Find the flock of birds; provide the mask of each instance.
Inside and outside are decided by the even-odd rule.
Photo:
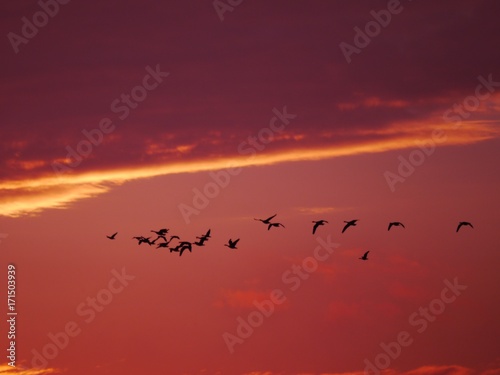
[[[139,245],[144,243],[150,246],[156,245],[156,248],[168,248],[172,254],[172,252],[178,252],[180,257],[187,250],[191,253],[193,245],[198,246],[205,246],[205,244],[211,237],[211,228],[205,234],[196,237],[196,241],[181,241],[178,235],[168,235],[169,229],[165,228],[157,230],[151,230],[156,236],[155,240],[151,240],[151,236],[147,237],[141,236],[134,236],[133,239],[137,240]],[[253,219],[261,222],[267,226],[267,230],[274,228],[285,227],[281,222],[271,222],[277,215],[277,213],[265,219],[261,219],[255,218]],[[318,227],[323,226],[329,222],[325,220],[312,221],[313,225],[312,234],[315,234]],[[345,225],[340,233],[344,233],[350,226],[356,226],[359,219],[356,219],[348,221],[344,221]],[[239,238],[234,240],[230,238],[224,246],[226,246],[231,249],[237,249],[237,245],[240,240]],[[393,226],[405,228],[404,224],[397,221],[388,223],[388,231],[390,231]],[[469,226],[473,229],[473,226],[470,222],[460,221],[455,231],[458,232],[462,226]],[[359,259],[364,260],[368,260],[368,255],[370,251],[366,251]],[[106,237],[111,240],[115,239],[118,232]],[[178,242],[174,247],[170,247],[171,242],[177,238]]]

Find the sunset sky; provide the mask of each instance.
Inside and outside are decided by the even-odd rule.
[[[0,360],[0,374],[134,375],[139,374],[200,375],[500,375],[499,211],[500,105],[500,3],[491,0],[289,1],[212,0],[136,1],[21,0],[1,2],[0,117],[0,226],[1,310],[7,313],[7,265],[16,266],[16,368],[5,355]],[[157,237],[150,231],[164,228],[190,243],[211,228],[211,237],[204,246],[182,254],[138,243],[132,236]],[[8,324],[5,314],[0,327],[2,353],[9,352]],[[286,227],[270,228],[255,219],[273,216]],[[357,225],[341,233],[345,221],[359,219]],[[224,246],[228,240],[240,238],[235,250]],[[313,220],[328,220],[312,234]],[[405,225],[386,230],[390,221],[401,221]],[[455,232],[460,221],[473,223]],[[359,259],[368,250],[368,261]],[[118,232],[114,241],[105,237]]]

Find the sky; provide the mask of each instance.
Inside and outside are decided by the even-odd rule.
[[[496,1],[265,1],[233,0],[119,1],[21,0],[0,3],[0,80],[0,252],[2,311],[0,334],[4,356],[0,360],[0,374],[42,375],[46,374],[287,375],[500,375],[500,345],[498,254],[500,124],[500,42],[499,5]],[[210,228],[211,238],[183,254],[153,245],[139,244],[134,236],[156,237],[152,230],[169,229],[173,247],[181,241],[193,242]],[[277,214],[272,220],[285,226],[270,228],[258,221]],[[9,276],[15,281],[15,298],[7,298]],[[314,234],[312,221],[327,220]],[[342,233],[346,221],[359,220]],[[223,246],[238,238],[236,249]],[[390,222],[404,223],[387,230]],[[369,250],[368,260],[359,259]]]

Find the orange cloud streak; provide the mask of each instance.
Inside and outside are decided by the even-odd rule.
[[[500,136],[500,130],[490,123],[465,122],[457,129],[451,124],[408,124],[404,127],[394,126],[379,130],[358,132],[358,135],[389,135],[388,139],[371,140],[320,148],[298,149],[290,149],[272,153],[262,153],[247,157],[224,157],[216,159],[188,161],[183,162],[90,172],[48,176],[7,181],[0,183],[0,191],[3,195],[0,199],[0,215],[14,217],[26,214],[33,214],[45,209],[54,208],[65,208],[70,204],[78,200],[95,196],[109,191],[112,187],[129,181],[179,173],[190,173],[240,167],[271,165],[286,162],[321,160],[338,157],[370,153],[377,153],[416,147],[415,141],[431,140],[432,131],[437,128],[442,129],[446,135],[445,145],[461,145],[472,144]]]

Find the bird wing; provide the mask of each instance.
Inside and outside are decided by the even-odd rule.
[[[457,227],[456,232],[458,232],[461,227],[463,224],[464,223],[459,223],[459,225]]]
[[[345,231],[350,225],[351,224],[347,223],[342,230],[342,233],[346,232]]]
[[[319,225],[317,221],[313,227],[313,229],[312,233],[315,234],[315,232],[318,226],[319,226]]]
[[[393,225],[392,221],[390,224],[389,222],[388,231],[389,231]]]
[[[265,220],[265,221],[269,221],[273,219],[277,214],[274,214],[274,215],[266,219]]]
[[[241,239],[237,238],[239,239],[236,239],[233,243],[234,246],[236,246],[236,245],[239,241]]]

